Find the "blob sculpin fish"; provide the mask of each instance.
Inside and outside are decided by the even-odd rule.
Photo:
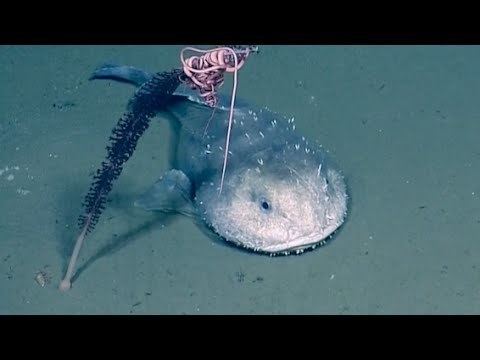
[[[333,165],[322,148],[311,143],[295,131],[294,119],[289,120],[265,108],[256,108],[237,98],[233,117],[234,121],[227,166],[222,192],[219,192],[230,106],[230,99],[220,95],[216,109],[207,106],[197,93],[182,84],[168,102],[163,115],[178,125],[175,153],[172,170],[166,172],[151,188],[136,201],[135,205],[150,211],[175,211],[197,217],[209,228],[225,240],[249,249],[270,254],[296,252],[323,244],[344,221],[347,208],[346,186],[343,177]],[[96,70],[91,79],[105,78],[126,81],[139,86],[153,75],[131,67],[107,65]]]

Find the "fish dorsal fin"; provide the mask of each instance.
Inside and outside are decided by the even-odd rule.
[[[185,215],[192,216],[196,213],[192,205],[192,184],[186,175],[180,170],[173,169],[165,173],[157,182],[155,182],[152,187],[143,194],[135,201],[134,205],[148,211],[175,212],[181,213]]]
[[[184,129],[203,137],[206,127],[214,134],[220,131],[223,137],[228,123],[231,101],[230,95],[217,94],[218,101],[215,107],[208,106],[197,90],[193,90],[182,84],[177,88],[172,97],[173,101],[169,104],[168,109],[182,125]],[[242,112],[248,108],[248,104],[244,100],[237,97],[235,100],[234,114],[234,118],[238,118]]]

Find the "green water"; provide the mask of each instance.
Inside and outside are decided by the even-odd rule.
[[[347,222],[328,246],[297,256],[272,258],[242,251],[213,240],[185,216],[161,217],[132,207],[133,200],[167,170],[169,128],[163,121],[153,121],[119,180],[115,184],[106,210],[82,250],[79,266],[88,263],[67,294],[57,291],[77,231],[76,220],[91,179],[89,174],[102,162],[108,137],[135,88],[108,81],[88,82],[88,77],[96,66],[107,61],[136,66],[153,72],[178,67],[180,46],[1,46],[0,55],[0,314],[433,314],[476,314],[480,312],[480,199],[480,101],[480,46],[262,46],[260,54],[250,57],[239,75],[238,96],[296,118],[297,130],[324,144],[346,175],[351,199]],[[51,280],[42,288],[34,279],[40,270]],[[94,255],[107,244],[120,245],[100,258]],[[228,80],[221,91],[228,92],[232,81]]]

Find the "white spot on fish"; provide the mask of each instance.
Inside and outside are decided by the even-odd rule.
[[[14,179],[14,175],[13,174],[9,174],[6,179],[8,181],[12,181]]]
[[[19,194],[24,196],[29,194],[31,191],[20,188],[19,188],[15,191]]]
[[[317,177],[320,177],[321,167],[322,169],[322,164],[319,164],[317,171]]]
[[[292,126],[292,130],[295,131],[296,127],[294,123]]]

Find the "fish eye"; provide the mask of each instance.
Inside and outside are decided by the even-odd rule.
[[[263,199],[262,201],[261,199],[261,207],[265,210],[269,210],[270,208],[270,204],[267,202],[269,201],[267,201]]]

